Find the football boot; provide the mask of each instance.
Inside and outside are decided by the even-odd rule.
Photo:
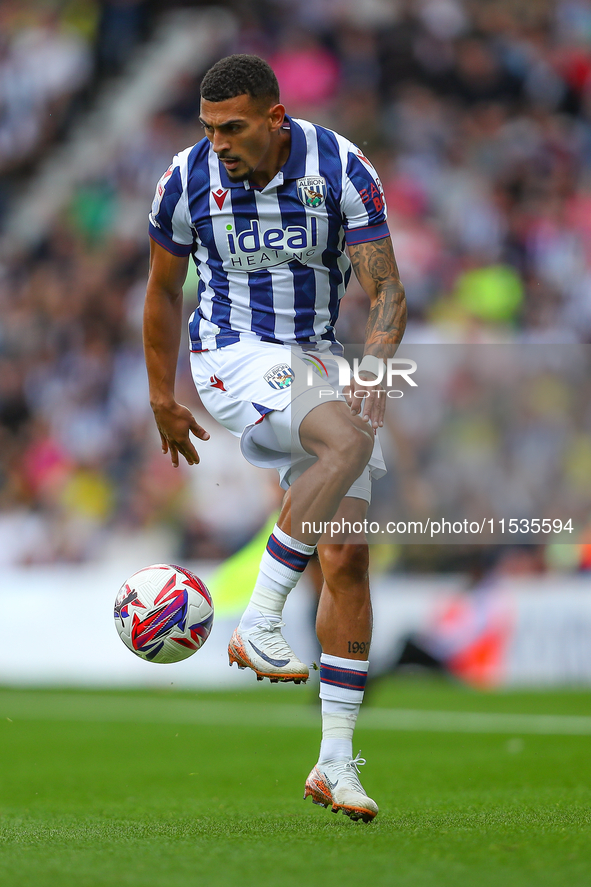
[[[244,629],[239,626],[234,632],[229,644],[228,651],[230,665],[236,662],[240,669],[251,668],[257,674],[257,681],[268,677],[273,684],[278,681],[299,683],[308,681],[309,669],[294,653],[283,637],[280,629],[284,626],[284,622],[265,619],[253,628]]]
[[[372,821],[378,812],[378,806],[366,793],[359,780],[359,767],[367,762],[358,754],[356,758],[348,760],[329,761],[317,764],[310,773],[306,781],[304,799],[310,795],[314,803],[326,807],[330,805],[333,813],[341,811],[353,820],[361,820],[366,823]]]

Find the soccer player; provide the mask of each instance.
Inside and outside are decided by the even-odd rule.
[[[380,384],[384,358],[392,356],[402,336],[406,317],[405,299],[390,240],[381,185],[373,167],[357,147],[331,130],[286,116],[273,70],[257,56],[235,55],[216,62],[202,80],[200,118],[206,138],[178,154],[158,184],[150,216],[151,262],[145,309],[144,337],[151,403],[164,449],[176,467],[182,455],[190,466],[200,461],[189,432],[205,442],[210,435],[175,398],[175,376],[180,338],[182,291],[191,255],[199,271],[198,305],[189,323],[192,374],[203,403],[212,416],[241,439],[242,453],[255,465],[277,467],[286,493],[280,516],[268,542],[251,600],[229,644],[229,662],[253,669],[260,680],[305,682],[309,672],[281,635],[283,605],[317,546],[324,579],[317,617],[317,635],[322,648],[320,671],[322,738],[319,759],[306,781],[304,797],[367,822],[379,811],[358,780],[360,757],[353,758],[352,737],[367,677],[371,627],[367,542],[363,535],[347,532],[349,525],[364,520],[370,499],[371,479],[385,472],[376,431],[383,423],[385,396]],[[336,365],[330,355],[341,353],[333,331],[352,266],[370,301],[363,361],[344,394],[334,384]],[[344,521],[341,537],[321,537],[322,524],[329,520]]]

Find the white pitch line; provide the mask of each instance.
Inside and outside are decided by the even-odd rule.
[[[319,729],[320,711],[305,706],[277,703],[248,703],[216,700],[208,701],[158,698],[148,699],[135,697],[76,694],[43,693],[33,698],[26,693],[0,693],[0,725],[4,722],[52,720],[82,722],[123,722],[203,724],[211,726],[227,726],[239,724],[245,727],[298,727]],[[591,716],[545,715],[373,708],[368,707],[360,713],[359,727],[366,730],[500,734],[591,735]]]
[[[359,725],[366,729],[401,731],[479,733],[522,733],[546,735],[591,735],[591,717],[583,716],[519,714],[507,713],[483,713],[403,709],[385,709],[369,708],[361,713]]]

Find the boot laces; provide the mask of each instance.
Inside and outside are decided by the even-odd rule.
[[[359,779],[359,768],[366,764],[366,759],[362,758],[359,751],[355,758],[348,761],[344,761],[339,768],[338,776],[343,779],[347,783],[355,790],[365,794],[365,791],[362,786]]]
[[[349,767],[352,771],[353,769],[358,776],[359,773],[359,767],[366,764],[366,759],[362,758],[360,751],[355,755],[357,756],[347,763],[347,767]]]
[[[281,628],[285,626],[284,621],[267,618],[258,623],[255,629],[253,629],[253,636],[264,645],[265,652],[272,654],[272,656],[294,658],[293,652],[281,634]]]

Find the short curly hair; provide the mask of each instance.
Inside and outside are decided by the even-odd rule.
[[[280,95],[278,82],[275,74],[267,62],[255,55],[241,54],[236,54],[221,59],[208,70],[202,80],[200,89],[201,97],[207,101],[214,102],[220,102],[245,94],[256,100],[268,100],[275,103],[279,102]]]

